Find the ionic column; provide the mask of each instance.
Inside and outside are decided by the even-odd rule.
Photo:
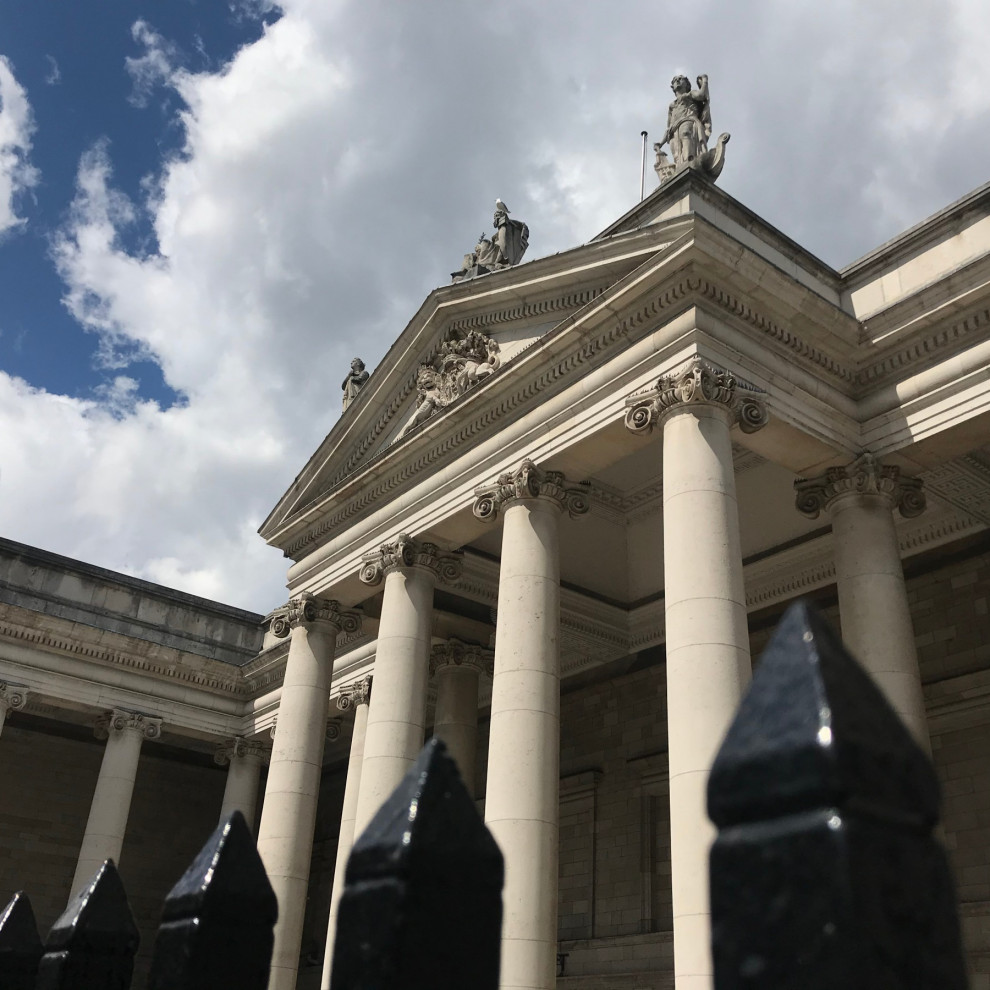
[[[359,625],[358,615],[341,611],[340,603],[303,594],[272,614],[270,631],[279,638],[291,635],[258,838],[258,849],[278,900],[279,909],[269,986],[270,990],[294,990],[299,959],[328,713],[333,659],[337,636],[342,631],[355,631]]]
[[[917,516],[926,508],[921,479],[902,477],[897,466],[882,466],[872,454],[865,453],[846,467],[831,468],[818,478],[795,481],[798,511],[814,520],[824,509],[831,521],[842,635],[849,650],[861,661],[922,745],[930,749],[929,735],[914,635],[893,513],[896,508],[907,519]]]
[[[12,710],[20,710],[24,708],[27,702],[29,693],[26,688],[0,681],[0,731],[1,733],[8,712]]]
[[[430,673],[437,681],[437,695],[434,723],[434,735],[444,741],[450,755],[455,761],[469,792],[473,795],[475,784],[475,764],[479,695],[479,675],[484,671],[491,677],[493,672],[493,651],[481,647],[464,643],[452,637],[448,642],[435,644],[431,650]]]
[[[555,986],[557,934],[559,726],[559,518],[564,508],[575,516],[588,510],[584,489],[567,488],[560,472],[542,471],[528,459],[516,471],[502,475],[494,486],[478,490],[473,513],[484,520],[502,515],[503,523],[485,818],[504,855],[506,871],[501,956],[501,988],[551,988]]]
[[[262,743],[238,736],[227,740],[218,747],[214,754],[214,762],[221,766],[229,766],[219,820],[224,821],[232,811],[239,809],[253,832],[255,824],[261,765],[269,759],[270,749]]]
[[[342,711],[354,710],[354,720],[341,817],[335,867],[332,886],[327,937],[321,984],[321,990],[330,990],[333,949],[335,939],[338,903],[344,888],[346,865],[353,845],[356,809],[360,790],[372,681],[372,676],[367,676],[342,691],[337,699],[337,708]]]
[[[434,588],[437,580],[454,581],[460,576],[461,563],[457,555],[442,552],[435,544],[416,541],[404,534],[364,558],[359,578],[370,585],[385,582],[374,669],[375,689],[369,710],[363,767],[355,821],[355,834],[359,835],[411,766],[423,745]]]
[[[139,759],[142,740],[160,738],[162,719],[116,709],[103,715],[96,722],[95,733],[97,738],[107,741],[70,892],[70,900],[108,858],[119,862]]]
[[[750,433],[767,423],[767,413],[758,391],[740,385],[730,374],[694,358],[683,370],[660,378],[654,390],[627,398],[626,426],[639,434],[660,426],[663,432],[663,502],[667,696],[671,831],[671,862],[676,990],[707,990],[712,984],[708,882],[708,853],[715,831],[706,814],[706,790],[710,767],[750,677],[751,668],[730,432],[734,422]]]

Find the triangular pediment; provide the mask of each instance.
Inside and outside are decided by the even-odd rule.
[[[438,472],[473,444],[486,441],[500,428],[556,390],[577,379],[652,326],[698,304],[725,311],[727,319],[748,321],[761,339],[769,339],[813,365],[821,360],[817,346],[795,335],[796,331],[852,347],[858,331],[855,321],[841,313],[841,277],[707,181],[686,172],[667,183],[593,241],[572,250],[433,290],[262,526],[260,535],[296,560],[409,487]],[[423,366],[436,375],[449,371],[463,377],[461,390],[433,408],[423,409],[424,397],[437,382],[428,375],[416,383]],[[498,352],[497,367],[485,358],[489,344]]]
[[[511,375],[517,358],[560,325],[575,320],[580,312],[659,251],[690,232],[689,218],[656,226],[641,237],[595,242],[563,253],[433,290],[260,529],[266,540],[365,467],[385,455],[401,440],[418,409],[417,373],[423,365],[436,367],[445,345],[473,334],[493,341],[498,353],[497,375]],[[448,409],[469,401],[490,376],[486,375],[453,399]],[[431,425],[427,422],[406,432],[409,438]]]

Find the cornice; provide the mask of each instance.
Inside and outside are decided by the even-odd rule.
[[[240,668],[217,661],[209,661],[197,656],[197,660],[207,665],[205,670],[175,662],[176,651],[170,649],[171,657],[157,658],[140,654],[137,650],[133,652],[111,648],[79,639],[79,627],[75,625],[72,630],[43,629],[31,624],[20,624],[8,618],[0,618],[0,645],[4,639],[27,644],[50,652],[78,657],[87,660],[150,674],[229,695],[241,696],[247,694]],[[57,621],[48,616],[51,626],[57,626]]]
[[[550,299],[533,302],[527,302],[454,320],[446,325],[446,331],[457,330],[482,330],[505,323],[521,322],[564,310],[573,311],[586,305],[607,290],[608,285],[570,293]],[[657,245],[655,250],[660,250],[663,245]]]
[[[974,333],[990,326],[990,309],[982,309],[955,322],[932,331],[925,336],[915,337],[909,345],[902,345],[901,350],[893,351],[871,365],[865,366],[856,374],[856,384],[865,389],[884,384],[902,370],[909,370],[920,361],[927,361],[936,356],[943,360],[964,348],[960,346],[969,342],[964,339]]]

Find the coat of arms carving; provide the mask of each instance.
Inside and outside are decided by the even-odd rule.
[[[436,412],[446,407],[476,384],[494,373],[500,366],[499,345],[495,340],[478,331],[460,332],[453,331],[441,345],[438,355],[431,364],[420,364],[416,379],[417,401],[415,414],[398,435],[399,440],[428,419]]]

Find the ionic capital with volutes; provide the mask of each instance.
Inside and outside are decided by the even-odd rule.
[[[811,519],[818,518],[822,511],[830,512],[845,498],[869,496],[882,500],[892,512],[896,508],[904,518],[912,518],[921,514],[926,506],[922,479],[903,476],[898,466],[882,465],[874,455],[867,452],[845,467],[832,467],[819,477],[808,479],[797,479],[794,483],[796,494],[796,506],[799,512]]]
[[[359,576],[361,581],[370,585],[378,585],[389,572],[400,569],[418,567],[430,571],[436,579],[444,583],[454,583],[460,578],[462,570],[462,559],[459,553],[444,551],[434,543],[416,540],[406,534],[399,534],[394,541],[385,543],[373,551],[363,556]]]
[[[114,735],[129,731],[139,733],[146,739],[158,739],[161,735],[162,719],[140,713],[117,709],[113,709],[99,716],[94,727],[94,733],[97,739],[105,740]]]
[[[267,764],[271,755],[271,746],[260,741],[248,739],[239,735],[226,740],[218,746],[214,754],[214,762],[218,765],[223,766],[228,765],[234,758],[256,758]]]
[[[451,667],[469,667],[492,678],[494,670],[494,651],[478,645],[464,643],[454,637],[444,642],[435,644],[431,650],[429,669],[432,677],[441,669]]]
[[[650,433],[669,414],[675,410],[699,404],[711,405],[723,408],[745,433],[753,433],[765,426],[769,419],[764,392],[741,382],[729,372],[695,357],[686,365],[677,371],[661,376],[653,388],[633,395],[626,399],[625,426],[634,433]]]
[[[5,713],[12,710],[20,710],[24,708],[27,703],[29,695],[28,689],[22,686],[0,681],[0,712]]]
[[[545,499],[556,503],[561,510],[566,510],[572,518],[585,513],[589,510],[588,483],[568,486],[563,472],[540,469],[531,459],[526,458],[517,469],[500,475],[494,484],[476,489],[473,513],[477,518],[488,521],[495,519],[503,508],[513,501],[522,500]]]
[[[361,617],[359,613],[344,610],[338,601],[318,597],[308,593],[303,593],[290,600],[287,604],[276,609],[269,616],[271,633],[278,638],[285,638],[295,626],[324,622],[335,627],[338,632],[351,633],[356,632],[360,629]]]
[[[368,705],[370,701],[373,677],[370,675],[342,688],[336,699],[337,708],[341,711],[347,711],[360,705]]]

